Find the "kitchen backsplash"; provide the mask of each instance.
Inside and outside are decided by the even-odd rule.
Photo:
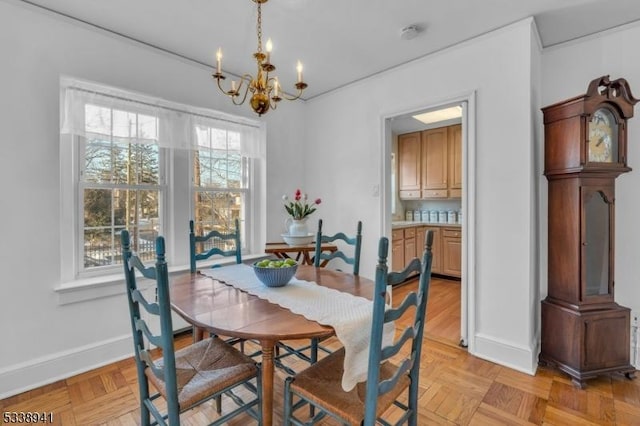
[[[400,221],[411,220],[419,222],[460,223],[459,217],[461,210],[461,200],[416,200],[406,201],[399,202],[397,212],[393,217],[393,220]],[[430,220],[423,220],[422,215],[427,211],[431,213],[438,212],[436,220],[433,220],[433,213]],[[440,212],[448,212],[442,218]],[[408,214],[409,212],[413,213],[418,212],[418,215]],[[408,216],[412,216],[410,220]]]

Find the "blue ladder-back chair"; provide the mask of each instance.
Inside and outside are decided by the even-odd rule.
[[[196,262],[200,260],[205,260],[215,255],[226,257],[234,256],[237,264],[242,263],[241,250],[239,220],[235,219],[235,228],[233,232],[225,233],[213,230],[205,235],[195,235],[193,219],[189,221],[190,261],[190,270],[192,274],[197,271],[196,266]],[[201,340],[204,331],[194,325],[193,330],[194,341]],[[231,338],[226,341],[231,344],[240,343],[242,352],[244,352],[244,339]],[[229,241],[233,241],[233,249],[225,250],[219,246],[225,246]],[[198,250],[198,245],[211,245],[211,248]],[[216,264],[211,267],[219,267],[220,265]]]
[[[318,228],[315,241],[314,267],[319,267],[324,266],[333,259],[339,258],[348,264],[353,266],[353,274],[358,276],[359,270],[362,237],[362,222],[358,221],[356,235],[353,237],[348,237],[345,233],[341,232],[331,235],[323,235],[322,230],[323,222],[321,218],[318,222]],[[277,343],[275,364],[290,375],[294,375],[296,372],[288,366],[282,363],[282,360],[293,355],[313,365],[318,359],[318,348],[326,353],[331,353],[332,351],[320,345],[317,338],[312,338],[310,344],[305,346],[296,348],[281,342]],[[353,256],[347,255],[344,251],[338,250],[330,253],[322,252],[321,247],[322,243],[332,243],[339,241],[353,247]],[[279,354],[281,349],[285,351],[283,354]],[[308,356],[306,351],[309,351]]]
[[[190,231],[189,235],[190,241],[190,269],[192,273],[196,273],[196,262],[199,260],[204,260],[216,255],[220,255],[226,257],[235,256],[237,265],[242,263],[241,253],[240,234],[239,221],[235,218],[235,231],[228,233],[224,233],[217,231],[211,231],[205,235],[201,236],[195,235],[194,228],[194,221],[190,220],[189,225]],[[234,241],[234,249],[224,250],[214,244],[225,244],[230,241]],[[200,244],[213,244],[214,246],[207,250],[198,251],[196,247]]]
[[[318,223],[318,228],[316,236],[316,245],[314,259],[314,267],[323,266],[332,259],[339,258],[349,265],[353,265],[353,274],[358,276],[359,270],[362,236],[362,222],[358,220],[356,236],[350,237],[342,232],[337,233],[333,235],[324,235],[322,232],[322,218]],[[353,246],[353,255],[349,256],[344,251],[340,250],[328,253],[322,252],[321,247],[322,243],[331,243],[337,241],[341,241],[348,245]]]
[[[388,273],[387,258],[389,242],[386,237],[381,238],[378,251],[379,261],[376,270],[368,375],[366,383],[360,383],[348,393],[343,390],[341,384],[343,370],[344,350],[336,351],[297,375],[286,379],[285,389],[284,425],[302,425],[313,424],[327,415],[334,417],[344,424],[372,426],[378,421],[385,426],[391,424],[379,417],[394,404],[404,412],[395,425],[406,424],[417,426],[419,368],[430,281],[430,274],[432,258],[431,247],[434,233],[429,230],[426,239],[426,248],[421,261],[416,258],[401,272]],[[396,308],[385,308],[387,285],[403,281],[413,270],[420,273],[418,292],[411,292]],[[383,324],[397,320],[413,306],[416,311],[408,313],[414,315],[412,323],[402,331],[392,345],[382,348]],[[314,406],[319,411],[310,421],[303,423],[293,415],[294,411],[308,403]],[[407,404],[399,402],[398,398],[408,389]],[[402,348],[410,344],[411,350],[404,355]],[[300,400],[293,404],[293,395],[299,396]]]
[[[253,360],[218,338],[207,339],[175,352],[173,340],[173,330],[170,306],[167,265],[165,259],[165,242],[163,236],[156,239],[157,262],[154,267],[146,267],[135,253],[131,251],[129,231],[125,230],[121,233],[122,254],[131,322],[140,395],[141,425],[180,425],[179,414],[213,398],[217,400],[223,395],[228,395],[237,407],[215,420],[211,425],[221,425],[244,411],[261,424],[261,379],[260,370]],[[137,287],[136,278],[137,272],[146,278],[155,280],[157,287],[157,302],[149,302]],[[141,314],[143,309],[148,315],[159,317],[160,334],[154,334]],[[241,386],[248,388],[250,399],[245,401],[232,391]],[[166,401],[166,412],[162,414],[155,402],[161,395]],[[151,345],[162,349],[162,357],[153,361]],[[150,396],[149,381],[159,391]],[[217,412],[221,414],[220,405]]]

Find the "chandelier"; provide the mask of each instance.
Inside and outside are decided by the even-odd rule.
[[[217,63],[216,71],[212,76],[216,79],[219,90],[229,96],[235,105],[242,105],[247,98],[249,92],[251,92],[250,104],[253,110],[260,116],[267,113],[270,109],[276,109],[277,105],[282,99],[293,100],[299,99],[307,85],[302,79],[302,64],[298,60],[297,67],[297,81],[295,85],[297,92],[295,96],[289,96],[282,91],[277,76],[269,76],[276,68],[270,61],[270,56],[272,49],[272,43],[270,38],[265,45],[266,53],[262,51],[262,28],[261,5],[269,0],[251,0],[257,4],[257,50],[253,55],[257,64],[257,73],[255,77],[248,73],[241,76],[239,82],[232,79],[229,90],[225,90],[220,83],[226,78],[222,73],[222,52],[219,47],[216,55]]]

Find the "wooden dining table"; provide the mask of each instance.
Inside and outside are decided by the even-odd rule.
[[[311,254],[315,254],[316,245],[313,243],[302,245],[292,245],[282,242],[267,242],[263,251],[268,254],[272,254],[281,259],[291,258],[290,254],[295,255],[295,260],[306,265],[313,265],[314,260]],[[321,252],[335,252],[338,248],[335,244],[329,243],[321,243]],[[325,266],[327,262],[325,260],[320,266]]]
[[[334,334],[333,328],[319,324],[280,306],[237,289],[200,273],[187,273],[172,277],[170,288],[170,297],[172,309],[189,323],[215,334],[259,341],[262,352],[262,405],[263,425],[268,426],[272,425],[273,419],[274,373],[274,348],[278,342],[288,340],[329,337]],[[298,279],[309,281],[347,293],[372,299],[374,284],[371,280],[358,276],[325,268],[318,268],[308,265],[299,265],[296,275]]]

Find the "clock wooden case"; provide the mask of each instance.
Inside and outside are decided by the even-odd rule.
[[[625,79],[610,80],[607,75],[591,81],[586,94],[543,108],[545,132],[545,175],[548,180],[548,296],[542,301],[541,312],[542,325],[540,364],[551,364],[570,375],[574,384],[584,388],[587,379],[603,374],[617,372],[626,374],[631,379],[635,370],[630,364],[630,310],[614,302],[614,239],[615,179],[621,174],[631,171],[627,164],[627,120],[633,116],[633,107],[637,101],[633,96]]]

